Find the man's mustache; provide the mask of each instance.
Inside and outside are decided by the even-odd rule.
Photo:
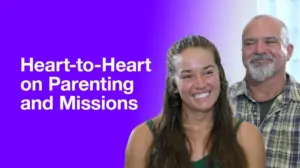
[[[274,61],[274,57],[273,56],[265,55],[256,54],[252,56],[251,55],[250,62],[251,63],[257,61]]]

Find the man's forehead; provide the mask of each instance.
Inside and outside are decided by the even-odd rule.
[[[274,35],[276,36],[247,36],[243,39],[246,40],[280,40],[280,36],[278,35]]]
[[[282,31],[282,29],[284,29],[283,23],[278,20],[274,18],[270,17],[259,17],[261,18],[254,19],[249,22],[244,29],[243,33],[243,37],[248,35],[255,34],[260,34],[258,33],[264,34],[268,33],[270,34],[269,36],[273,34],[274,35],[279,35]]]
[[[282,29],[281,27],[269,26],[261,25],[257,26],[256,25],[252,26],[249,26],[246,30],[245,28],[244,34],[245,36],[250,35],[250,36],[253,35],[268,36],[272,36],[277,35],[281,33]]]

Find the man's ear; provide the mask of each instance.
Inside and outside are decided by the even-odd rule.
[[[292,44],[289,44],[287,47],[287,60],[288,62],[291,58],[293,53],[294,47]]]

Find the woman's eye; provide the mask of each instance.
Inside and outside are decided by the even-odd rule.
[[[186,75],[182,77],[183,79],[190,78],[193,76],[191,75]]]

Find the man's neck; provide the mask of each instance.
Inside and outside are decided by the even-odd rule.
[[[247,82],[251,91],[251,97],[257,101],[261,101],[261,102],[270,100],[280,94],[283,90],[286,83],[286,74],[285,72],[283,73],[279,73],[275,74],[271,77],[262,82],[258,82],[254,81],[248,77],[247,78]]]

